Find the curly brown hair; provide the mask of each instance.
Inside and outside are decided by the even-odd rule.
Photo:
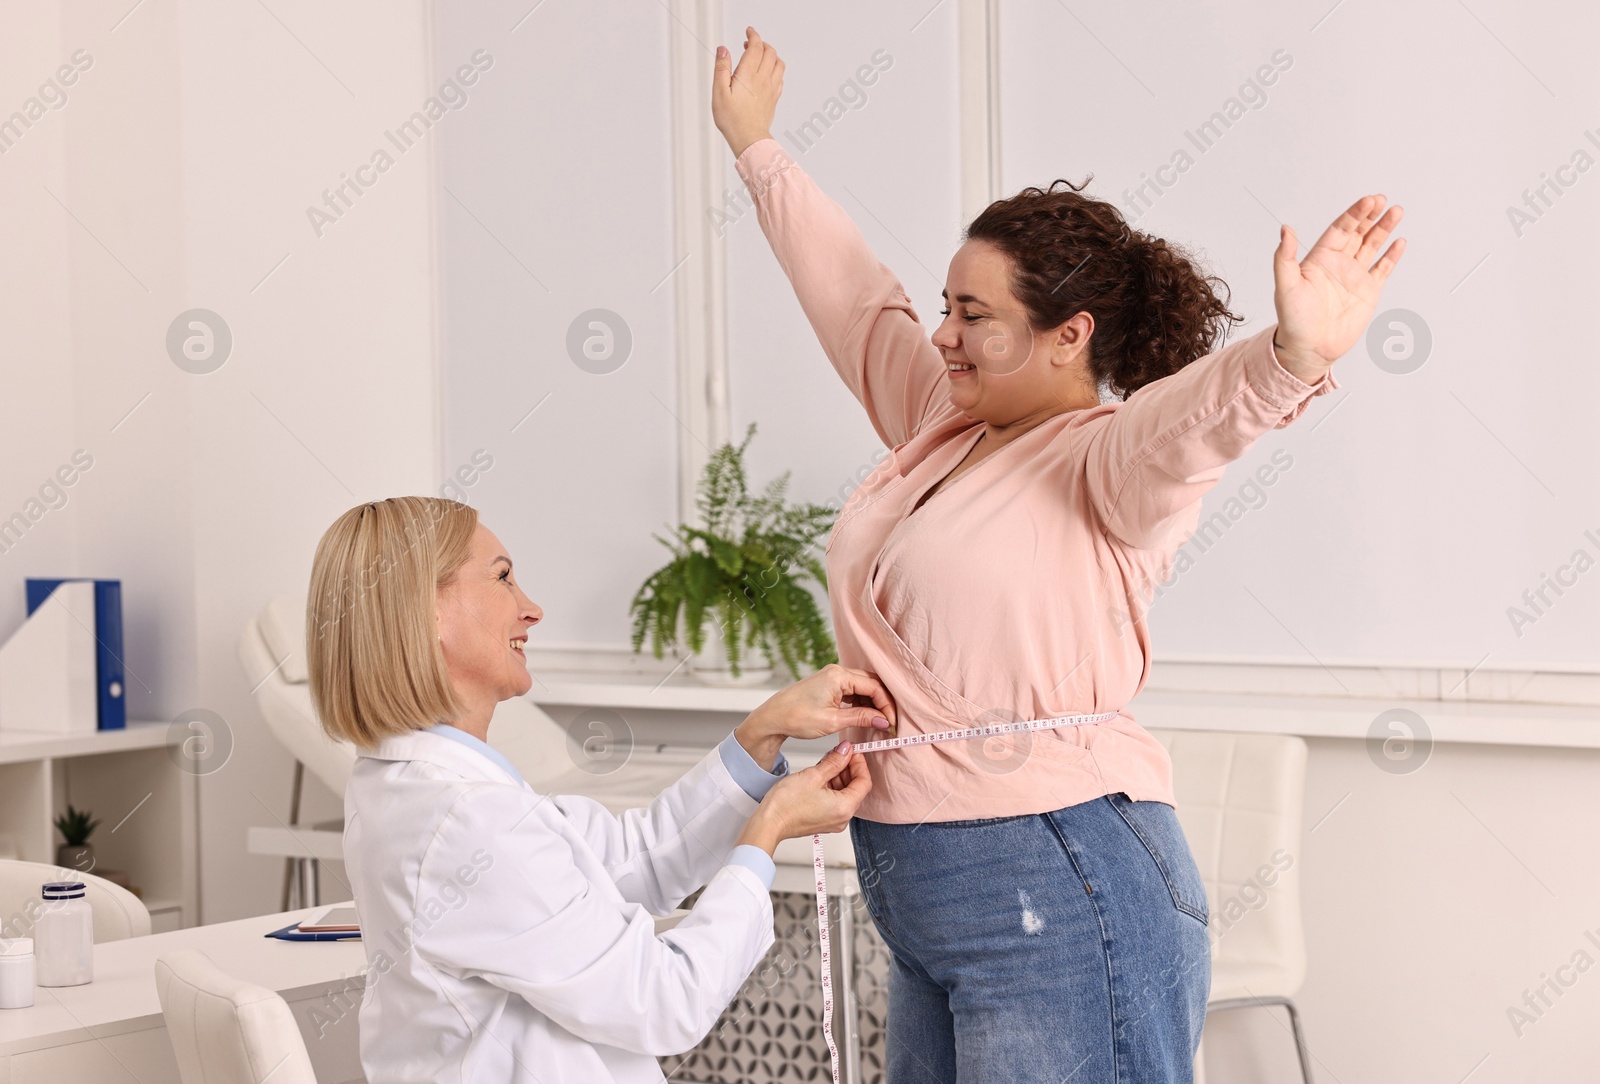
[[[1090,369],[1097,382],[1124,400],[1143,386],[1171,374],[1217,348],[1242,317],[1228,310],[1229,289],[1221,279],[1201,273],[1194,256],[1161,238],[1131,228],[1114,204],[1081,194],[1093,175],[1080,185],[1058,178],[1046,189],[1031,187],[989,205],[968,226],[964,238],[993,244],[1012,261],[1011,289],[1023,303],[1033,330],[1042,331],[1058,326],[1080,311],[1091,313],[1095,326],[1090,343]]]

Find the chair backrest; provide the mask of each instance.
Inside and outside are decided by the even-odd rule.
[[[83,882],[86,887],[85,897],[92,909],[94,940],[98,943],[148,935],[151,931],[150,915],[144,904],[128,890],[104,878],[54,865],[0,858],[0,936],[32,936],[33,925],[42,909],[42,885],[48,882],[69,880]]]
[[[1302,815],[1307,748],[1303,739],[1289,735],[1152,729],[1172,757],[1178,817],[1205,882],[1208,896],[1213,964],[1271,964],[1287,988],[1262,992],[1291,995],[1304,981],[1306,962],[1301,903]]]
[[[316,1078],[302,1034],[286,1001],[274,991],[238,980],[218,969],[206,954],[194,948],[162,955],[155,964],[156,985],[168,1033],[183,1084],[316,1084]]]
[[[342,796],[358,755],[352,743],[332,740],[321,727],[312,704],[305,653],[305,596],[278,596],[245,626],[239,644],[239,656],[268,728],[286,750],[333,793]]]
[[[333,793],[342,797],[359,752],[353,744],[329,738],[320,724],[312,704],[305,653],[305,596],[278,596],[245,626],[239,644],[240,658],[268,727],[281,744]],[[498,704],[490,729],[490,744],[506,755],[533,787],[573,769],[575,762],[567,750],[567,736],[549,715],[526,698],[516,698]]]

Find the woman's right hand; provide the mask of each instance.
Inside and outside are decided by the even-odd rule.
[[[778,100],[781,95],[784,64],[772,47],[764,42],[752,27],[748,27],[744,52],[736,68],[732,64],[731,56],[726,46],[717,46],[712,93],[712,111],[715,124],[727,141],[736,159],[752,143],[771,137],[770,130]]]
[[[842,742],[816,765],[785,777],[773,785],[747,824],[737,843],[757,845],[771,855],[780,840],[843,831],[872,786],[865,755],[851,752],[850,742]]]

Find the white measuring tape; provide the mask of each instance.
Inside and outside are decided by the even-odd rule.
[[[917,745],[972,739],[1104,722],[1117,717],[1119,712],[1074,715],[1050,719],[996,724],[972,728],[936,731],[855,744],[851,752],[870,753]],[[833,1006],[834,1002],[831,969],[831,947],[823,839],[820,833],[812,836],[814,874],[821,953],[821,982],[823,997],[823,1031],[830,1055],[833,1083],[839,1084],[839,1056],[832,1029]]]

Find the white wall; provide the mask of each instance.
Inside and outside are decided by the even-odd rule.
[[[69,88],[68,104],[47,114],[0,157],[0,199],[9,210],[8,244],[0,247],[0,316],[8,340],[1,354],[8,419],[0,432],[0,518],[24,512],[23,525],[0,524],[0,567],[5,579],[0,595],[0,633],[9,633],[23,619],[23,577],[50,575],[64,561],[75,560],[76,535],[71,524],[99,477],[92,472],[65,490],[39,492],[79,446],[74,425],[72,347],[68,284],[71,279],[68,230],[74,225],[48,193],[64,196],[66,119],[63,110],[81,104],[81,94]],[[15,109],[67,60],[74,47],[67,46],[56,11],[32,5],[13,14],[0,41],[0,101]]]
[[[1187,547],[1195,563],[1164,586],[1153,610],[1158,655],[1430,664],[1593,664],[1600,595],[1584,580],[1518,636],[1506,612],[1582,546],[1600,561],[1600,545],[1585,539],[1597,483],[1573,437],[1596,379],[1584,365],[1558,377],[1560,359],[1583,356],[1582,324],[1559,316],[1594,274],[1567,243],[1597,224],[1582,183],[1519,240],[1506,220],[1506,206],[1574,150],[1587,121],[1569,93],[1555,99],[1471,14],[1401,10],[1378,42],[1347,12],[1302,14],[1273,6],[1075,7],[1019,1],[1000,8],[1001,190],[1094,173],[1093,192],[1136,210],[1127,195],[1274,55],[1287,65],[1253,108],[1139,217],[1138,225],[1193,247],[1230,285],[1247,334],[1273,319],[1268,260],[1279,215],[1297,226],[1307,247],[1349,198],[1378,187],[1406,206],[1410,251],[1383,304],[1420,313],[1435,337],[1430,361],[1408,376],[1382,372],[1359,344],[1336,369],[1344,390],[1318,400],[1301,424],[1268,434],[1206,502],[1209,518],[1274,451],[1294,464],[1211,548]],[[548,637],[559,642],[622,640],[628,596],[663,556],[648,534],[676,516],[666,499],[673,442],[699,439],[671,417],[669,288],[632,267],[668,268],[691,253],[672,252],[664,217],[669,176],[665,82],[666,9],[618,25],[614,5],[541,5],[513,36],[511,57],[539,55],[537,71],[494,74],[445,137],[445,173],[485,193],[472,212],[444,196],[447,470],[480,451],[571,468],[515,486],[491,470],[470,496],[538,564],[575,570],[548,585]],[[938,314],[938,289],[960,235],[956,5],[783,8],[726,3],[722,39],[737,52],[745,23],[758,22],[789,63],[774,134],[855,218],[878,255],[901,276],[925,320]],[[831,373],[751,213],[726,227],[731,432],[760,425],[748,462],[757,481],[791,469],[797,499],[838,500],[880,450],[858,407]],[[571,316],[587,305],[623,312],[635,334],[635,355],[620,372],[594,377],[569,364],[563,340]],[[894,62],[820,140],[801,151],[794,132],[880,49]],[[441,57],[520,19],[513,6],[442,15]],[[1536,37],[1510,47],[1550,84],[1583,88],[1592,71]],[[597,27],[625,60],[599,88],[578,58]],[[1462,162],[1459,146],[1513,100],[1527,118]],[[612,185],[621,154],[651,186],[621,198]],[[588,281],[627,236],[626,281]],[[597,221],[549,212],[592,192],[606,211]],[[538,105],[569,87],[587,88],[579,103],[557,113]],[[540,531],[549,507],[578,512],[562,532]],[[600,117],[605,138],[583,142],[578,116]],[[543,259],[565,269],[546,289],[533,282]],[[1407,62],[1449,43],[1439,66]],[[1577,381],[1575,395],[1549,395],[1561,379]],[[610,424],[604,441],[591,436],[597,414]],[[724,188],[742,188],[725,158]]]
[[[96,58],[67,101],[0,158],[9,243],[0,251],[7,425],[0,427],[0,516],[18,509],[77,447],[96,463],[0,560],[0,636],[21,621],[20,578],[63,573],[121,576],[125,582],[132,714],[154,719],[205,706],[227,718],[238,748],[203,788],[204,919],[212,922],[276,907],[279,864],[243,855],[244,827],[286,815],[290,761],[261,730],[233,651],[241,623],[273,594],[303,590],[316,537],[340,511],[361,499],[428,491],[482,447],[496,462],[466,493],[513,547],[561,640],[621,641],[627,595],[661,558],[648,533],[675,517],[673,385],[668,202],[664,10],[546,3],[513,32],[525,9],[403,6],[165,5],[146,0],[113,32],[130,4],[11,11],[0,45],[0,108],[14,108],[76,48]],[[1588,581],[1517,642],[1502,611],[1572,548],[1595,501],[1588,456],[1573,444],[1594,389],[1581,332],[1582,261],[1563,279],[1546,270],[1594,232],[1588,177],[1513,245],[1503,208],[1574,145],[1592,75],[1568,10],[1531,19],[1473,4],[1504,47],[1461,10],[1388,9],[1401,43],[1390,47],[1357,9],[1238,18],[1222,7],[1114,8],[1052,5],[1006,4],[1006,116],[1028,101],[1052,124],[1033,140],[1005,131],[1007,187],[1094,170],[1116,194],[1267,51],[1285,46],[1297,60],[1266,108],[1248,117],[1140,223],[1207,248],[1255,317],[1269,312],[1262,263],[1272,218],[1237,190],[1245,184],[1309,236],[1335,196],[1382,183],[1408,205],[1414,248],[1393,287],[1440,332],[1436,358],[1412,377],[1388,376],[1355,351],[1339,368],[1349,401],[1312,433],[1338,395],[1254,452],[1289,447],[1298,465],[1156,608],[1158,651],[1227,651],[1304,662],[1304,653],[1238,589],[1246,582],[1317,655],[1593,661],[1594,610]],[[1597,912],[1592,753],[1441,745],[1424,771],[1398,778],[1376,771],[1359,741],[1312,742],[1304,864],[1310,977],[1301,999],[1322,1076],[1335,1080],[1438,1079],[1501,1082],[1575,1078],[1597,1056],[1589,976],[1518,1039],[1505,1011],[1581,946]],[[728,26],[755,19],[791,60],[781,132],[880,46],[896,58],[867,101],[800,159],[848,207],[927,316],[956,238],[952,14],[923,9],[826,10],[811,19],[730,3]],[[826,501],[877,447],[863,416],[831,374],[751,216],[729,229],[731,375],[736,432],[756,418],[755,477],[795,467],[797,497]],[[459,109],[318,239],[304,211],[421,103],[461,54],[484,47],[496,61]],[[584,374],[565,355],[565,327],[583,306],[623,311],[635,333],[634,357],[611,376]],[[1212,1070],[1240,1080],[1283,1078],[1285,1033],[1260,1017],[1217,1023]],[[162,341],[176,312],[211,307],[232,325],[236,353],[208,377],[179,372]],[[1452,398],[1470,404],[1559,496],[1551,499]],[[623,57],[619,80],[600,80],[590,57],[604,47]],[[312,817],[337,814],[333,797],[313,791]],[[1559,92],[1545,96],[1506,45]],[[1458,279],[1485,250],[1493,255],[1452,295]],[[1379,108],[1386,78],[1408,95]]]
[[[304,209],[362,163],[434,93],[427,5],[368,2],[335,10],[314,3],[272,6],[282,26],[258,5],[185,7],[184,83],[187,303],[223,311],[235,330],[237,356],[213,376],[188,383],[193,430],[195,575],[201,703],[234,721],[241,780],[224,771],[204,777],[202,812],[206,921],[261,911],[263,887],[277,888],[282,864],[238,854],[245,829],[287,815],[290,760],[260,727],[234,652],[240,627],[273,594],[305,591],[315,541],[341,512],[360,501],[437,490],[438,452],[434,309],[434,131],[422,137],[318,238]],[[328,794],[319,815],[339,816],[343,807]]]
[[[627,642],[628,602],[646,576],[669,556],[650,536],[677,521],[676,442],[694,438],[679,423],[671,274],[684,255],[673,251],[668,42],[672,24],[665,6],[608,1],[577,4],[501,2],[467,7],[439,6],[434,58],[441,74],[481,47],[496,59],[442,135],[440,175],[444,454],[445,473],[472,479],[449,494],[474,505],[509,549],[524,587],[546,613],[537,636],[548,642]],[[619,338],[612,343],[614,372],[581,369],[569,350],[569,329],[590,309],[611,312],[632,341],[624,361]],[[578,335],[594,338],[584,319]]]
[[[433,327],[432,146],[414,148],[319,239],[304,212],[430,94],[429,25],[424,5],[369,4],[335,13],[309,4],[244,5],[142,4],[112,31],[127,6],[50,7],[6,37],[4,99],[14,107],[75,48],[94,56],[63,109],[50,114],[3,157],[4,198],[20,230],[7,251],[7,396],[19,423],[8,427],[0,499],[9,512],[78,446],[91,451],[95,464],[3,561],[2,635],[20,623],[23,575],[98,574],[124,579],[130,717],[167,720],[191,708],[208,708],[226,720],[235,748],[224,766],[201,779],[202,918],[209,922],[275,909],[281,863],[244,855],[245,828],[287,816],[291,761],[262,729],[234,650],[243,622],[276,593],[303,592],[316,539],[340,512],[361,500],[434,488],[438,464]],[[197,306],[218,312],[233,330],[233,355],[207,376],[182,372],[167,354],[164,335],[177,313]],[[338,815],[337,801],[312,789],[310,814]],[[111,823],[125,811],[95,810]]]
[[[1411,375],[1385,373],[1359,344],[1334,370],[1344,389],[1317,401],[1291,428],[1267,434],[1205,501],[1209,517],[1273,451],[1289,452],[1295,465],[1206,552],[1159,596],[1150,615],[1157,657],[1250,657],[1309,666],[1322,662],[1595,665],[1600,593],[1586,578],[1518,639],[1504,612],[1578,546],[1595,522],[1596,477],[1581,445],[1597,387],[1581,312],[1597,284],[1585,251],[1598,219],[1592,172],[1519,240],[1504,210],[1579,145],[1582,129],[1593,126],[1594,71],[1577,50],[1593,36],[1593,10],[1572,5],[1506,6],[1198,4],[1078,5],[1006,0],[1001,12],[1003,190],[1094,173],[1090,192],[1137,213],[1124,194],[1175,151],[1278,48],[1294,60],[1253,108],[1138,218],[1139,227],[1200,249],[1250,320],[1236,338],[1272,322],[1270,255],[1280,219],[1294,225],[1307,249],[1335,213],[1364,192],[1381,191],[1404,206],[1410,248],[1383,301],[1422,314],[1435,335],[1433,356]],[[1581,948],[1600,959],[1583,931],[1595,929],[1600,880],[1583,857],[1596,847],[1593,752],[1439,744],[1422,770],[1397,776],[1378,770],[1364,741],[1311,740],[1302,854],[1309,976],[1299,996],[1319,1080],[1527,1081],[1584,1078],[1600,1051],[1592,1025],[1600,996],[1585,976],[1520,1037],[1506,1012]],[[1298,1079],[1283,1019],[1264,1012],[1218,1016],[1207,1031],[1210,1079],[1246,1082]],[[1337,678],[1316,672],[1311,691],[1339,694]]]
[[[663,7],[643,11],[629,4],[541,5],[519,26],[527,7],[508,2],[439,10],[435,62],[441,70],[488,42],[498,61],[443,133],[440,195],[445,471],[492,460],[458,496],[477,506],[525,569],[524,583],[547,613],[539,635],[550,643],[626,643],[631,595],[668,554],[650,535],[677,521],[675,464],[679,441],[708,442],[680,419],[673,342],[673,267],[693,273],[703,255],[673,250],[668,36],[683,33]],[[726,6],[722,41],[738,55],[748,21],[781,44],[790,69],[774,133],[862,225],[870,243],[900,272],[922,315],[937,314],[944,270],[958,229],[958,173],[916,165],[956,159],[954,7],[920,23],[892,7],[867,11],[842,3],[790,11],[734,2]],[[753,484],[792,469],[791,500],[840,503],[882,449],[864,414],[827,363],[750,210],[726,225],[730,389],[735,439],[755,420],[759,429],[747,460]],[[597,307],[619,314],[633,335],[632,356],[615,373],[590,374],[572,362],[565,339],[576,315]],[[881,51],[881,70],[863,99],[808,149],[789,135]],[[743,187],[724,148],[722,186],[743,199]],[[706,80],[717,41],[706,41]]]
[[[1600,846],[1600,800],[1592,783],[1600,766],[1597,752],[1486,745],[1437,745],[1418,771],[1392,775],[1374,768],[1367,742],[1315,739],[1310,741],[1302,864],[1309,977],[1299,996],[1318,1081],[1461,1081],[1478,1066],[1471,1084],[1518,1084],[1589,1079],[1600,1050],[1595,1021],[1600,1005],[1600,951],[1585,933],[1600,934],[1600,873],[1587,858]],[[1252,1084],[1295,1079],[1290,1039],[1266,1011],[1219,1017],[1208,1041],[1212,1079]],[[1514,1025],[1507,1011],[1563,967],[1563,988],[1533,1024]],[[1569,968],[1581,948],[1592,962],[1585,974]]]
[[[912,14],[905,4],[865,6],[835,1],[787,8],[739,1],[726,4],[723,41],[738,59],[747,25],[754,25],[786,60],[784,91],[772,130],[777,141],[855,221],[878,258],[897,274],[930,334],[942,318],[940,290],[960,233],[959,146],[955,73],[957,61],[956,4],[928,5]],[[791,499],[839,506],[885,453],[862,408],[834,372],[750,208],[727,225],[729,362],[734,434],[741,439],[750,421],[759,426],[746,458],[757,483],[792,469]],[[750,206],[729,154],[724,155],[726,183]],[[819,137],[800,130],[818,112],[835,118]],[[866,64],[876,69],[871,85],[860,82],[859,69]]]
[[[1380,191],[1405,208],[1409,249],[1380,306],[1413,310],[1432,329],[1433,353],[1419,370],[1404,376],[1380,370],[1361,343],[1334,368],[1343,390],[1321,398],[1291,428],[1267,434],[1206,500],[1208,518],[1275,449],[1289,452],[1295,465],[1207,551],[1158,598],[1151,619],[1158,655],[1254,656],[1298,663],[1343,661],[1594,664],[1600,641],[1600,577],[1585,576],[1519,637],[1505,611],[1581,547],[1600,562],[1600,545],[1582,534],[1599,526],[1600,482],[1583,441],[1600,387],[1584,313],[1600,279],[1587,250],[1600,222],[1600,170],[1590,168],[1541,220],[1516,237],[1506,209],[1582,146],[1599,163],[1600,148],[1586,140],[1598,78],[1582,47],[1600,28],[1597,10],[1583,5],[1387,5],[1378,24],[1354,6],[1300,7],[1267,2],[1064,6],[1044,0],[1007,0],[1001,14],[1003,187],[1096,176],[1089,191],[1133,214],[1144,206],[1124,195],[1185,148],[1193,161],[1138,219],[1138,227],[1201,249],[1250,322],[1234,334],[1242,337],[1274,321],[1270,261],[1280,219],[1296,228],[1306,251],[1336,214],[1362,194]],[[1187,138],[1281,50],[1281,72],[1203,154]]]
[[[8,18],[3,107],[8,116],[55,78],[66,100],[34,123],[0,157],[7,214],[5,400],[9,407],[0,472],[0,507],[32,517],[42,481],[74,457],[89,464],[56,501],[0,558],[0,636],[8,636],[23,619],[22,580],[28,576],[98,575],[124,580],[126,700],[131,718],[166,718],[196,703],[190,412],[184,387],[162,344],[167,324],[183,306],[182,162],[177,83],[178,23],[175,9],[159,8],[111,32],[119,14],[40,4]],[[94,807],[108,829],[130,810]],[[59,68],[75,56],[77,69],[63,88]]]

